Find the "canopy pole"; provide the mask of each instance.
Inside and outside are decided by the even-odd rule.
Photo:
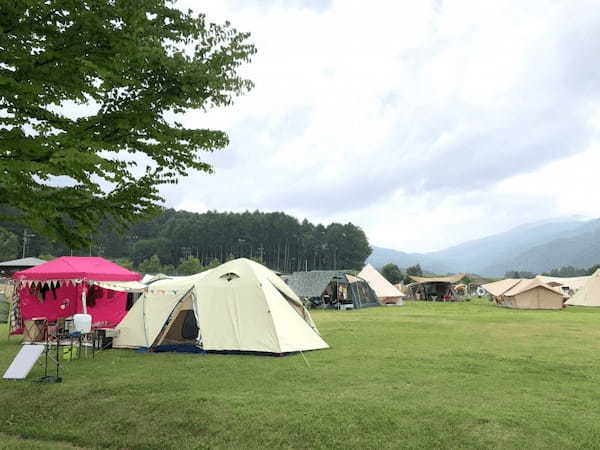
[[[146,293],[143,293],[141,298],[142,304],[142,313],[144,328],[144,335],[146,347],[149,347],[148,340],[148,336],[146,318]]]
[[[87,303],[86,299],[87,289],[87,285],[85,281],[82,281],[82,300],[83,314],[87,314]]]

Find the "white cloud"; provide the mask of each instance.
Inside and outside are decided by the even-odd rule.
[[[293,1],[215,1],[203,2],[204,12],[214,21],[230,20],[239,30],[250,31],[259,51],[252,63],[242,71],[256,82],[256,89],[231,107],[206,114],[190,113],[183,119],[188,126],[224,128],[231,136],[231,148],[206,157],[215,167],[216,175],[193,174],[176,186],[163,189],[170,206],[195,210],[281,210],[319,221],[352,221],[364,227],[372,243],[413,251],[430,250],[502,230],[521,223],[564,214],[600,215],[584,198],[587,186],[599,186],[592,173],[600,112],[600,80],[594,70],[600,44],[598,2],[479,2],[467,1],[433,2]],[[181,5],[195,8],[197,4],[188,0]]]
[[[565,159],[554,161],[540,170],[533,173],[518,175],[505,180],[497,185],[496,191],[517,195],[525,193],[530,197],[536,197],[538,201],[556,205],[556,215],[579,215],[589,218],[600,217],[600,203],[594,199],[600,190],[600,177],[598,177],[598,168],[600,168],[600,145],[594,145],[586,151]]]

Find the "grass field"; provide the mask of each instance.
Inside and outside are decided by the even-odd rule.
[[[572,308],[562,311],[521,311],[496,308],[481,299],[469,303],[451,304],[411,303],[402,308],[386,307],[344,312],[317,312],[313,315],[330,349],[285,358],[229,355],[147,354],[126,350],[110,350],[93,359],[67,362],[62,384],[40,385],[27,381],[0,381],[0,448],[44,448],[107,447],[130,448],[361,448],[600,448],[600,309]],[[2,374],[19,348],[17,341],[6,342],[6,326],[0,327],[0,370]]]

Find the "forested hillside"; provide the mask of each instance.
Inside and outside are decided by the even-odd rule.
[[[510,262],[500,260],[505,266],[510,263],[513,270],[529,270],[537,273],[547,271],[560,266],[571,266],[575,268],[587,268],[600,263],[600,220],[596,219],[585,223],[579,227],[544,243],[530,248],[526,248],[514,255]]]
[[[87,249],[72,251],[38,236],[29,237],[26,249],[26,256],[52,255],[57,256],[71,254],[101,256],[114,259],[127,258],[137,265],[155,255],[159,256],[161,264],[177,266],[181,260],[191,256],[197,258],[205,265],[216,259],[220,261],[240,257],[253,258],[276,270],[284,271],[343,268],[360,270],[371,251],[366,235],[360,228],[350,223],[346,224],[333,223],[326,226],[313,224],[305,220],[301,222],[295,218],[281,212],[265,213],[259,211],[240,213],[217,212],[195,213],[166,209],[162,214],[151,220],[135,224],[123,235],[110,231],[107,226],[101,226],[93,238],[94,244]],[[21,257],[24,228],[12,224],[0,224],[18,237],[17,253]]]
[[[506,232],[467,242],[440,251],[425,253],[404,253],[393,250],[375,247],[368,261],[378,267],[391,262],[403,267],[419,264],[426,270],[438,273],[470,272],[485,276],[500,277],[509,271],[539,273],[563,266],[571,266],[581,269],[600,263],[600,220],[583,221],[575,218],[567,218],[522,225]]]

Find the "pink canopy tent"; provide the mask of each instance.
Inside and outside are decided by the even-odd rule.
[[[81,280],[102,281],[140,281],[141,275],[135,272],[130,271],[112,262],[100,257],[70,257],[66,256],[58,258],[37,266],[15,273],[12,279],[21,280],[73,280],[77,279]]]
[[[19,294],[18,313],[20,319],[11,332],[13,334],[22,334],[24,321],[42,318],[52,321],[79,313],[86,312],[92,316],[92,327],[114,328],[126,314],[128,293],[104,288],[95,284],[95,282],[117,282],[138,281],[142,278],[138,273],[130,271],[114,263],[99,257],[61,257],[46,263],[13,274]]]

